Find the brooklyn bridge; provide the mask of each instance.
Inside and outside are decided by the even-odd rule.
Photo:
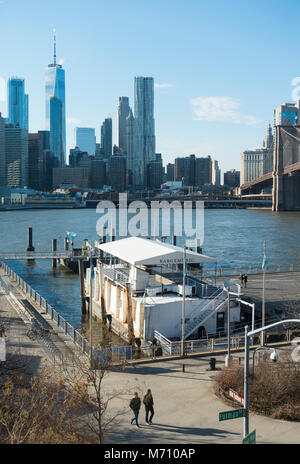
[[[241,186],[241,193],[242,195],[263,193],[272,187],[272,211],[300,211],[300,126],[275,126],[275,132],[273,154],[273,171],[268,173],[263,176],[242,185]]]

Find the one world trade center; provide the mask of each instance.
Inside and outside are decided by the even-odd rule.
[[[64,167],[66,163],[66,122],[65,99],[65,71],[60,64],[57,64],[56,59],[56,38],[54,35],[54,57],[53,64],[49,64],[46,70],[46,130],[50,131],[50,149],[54,154],[54,155],[57,160],[57,166]]]

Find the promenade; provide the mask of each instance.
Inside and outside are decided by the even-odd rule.
[[[133,414],[128,410],[128,414],[121,417],[120,423],[108,437],[108,443],[185,444],[242,444],[243,419],[219,422],[219,412],[241,408],[238,403],[233,408],[214,395],[214,379],[217,371],[207,371],[209,364],[209,358],[194,358],[185,361],[186,373],[182,373],[182,361],[177,360],[152,363],[146,365],[137,365],[130,367],[123,374],[111,372],[105,381],[105,387],[111,389],[116,388],[120,389],[131,384],[135,386],[139,384],[145,393],[147,389],[151,388],[153,395],[155,413],[152,426],[145,423],[144,410],[142,405],[139,418],[141,429],[129,424]],[[300,443],[300,423],[281,421],[250,413],[250,431],[257,429],[257,443],[290,444]],[[224,364],[224,356],[217,356],[217,368],[222,368]],[[286,349],[282,347],[279,352]]]
[[[110,405],[112,414],[125,407],[127,412],[118,419],[119,423],[114,425],[107,437],[107,443],[116,444],[196,444],[242,444],[243,419],[219,422],[219,412],[241,408],[238,404],[232,408],[214,395],[214,379],[218,371],[209,371],[209,357],[198,357],[185,359],[185,372],[182,372],[182,360],[170,360],[128,365],[125,371],[116,369],[108,373],[103,384],[105,390],[111,392],[116,390],[121,393],[119,397],[114,399]],[[28,329],[2,290],[0,288],[0,320],[5,322],[8,342],[7,346],[8,352],[25,357],[34,374],[46,367],[53,367],[46,349],[38,340],[30,340],[26,334]],[[281,421],[250,413],[250,431],[257,429],[257,443],[291,444],[300,442],[300,423]],[[132,395],[127,392],[138,390],[141,397],[149,387],[153,391],[155,415],[152,426],[145,424],[143,405],[140,414],[141,429],[129,424],[132,414],[128,406]],[[68,341],[61,338],[59,333],[59,338],[53,337],[62,352],[67,350]],[[217,369],[224,367],[224,355],[217,355]],[[255,280],[250,277],[249,290],[255,290]],[[278,352],[289,350],[289,347],[280,347]],[[243,352],[235,355],[243,357]]]

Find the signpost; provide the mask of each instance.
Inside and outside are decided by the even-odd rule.
[[[244,406],[244,398],[236,392],[234,390],[230,389],[229,390],[229,397],[243,406]]]
[[[244,409],[237,409],[239,410],[235,410],[227,411],[219,413],[219,421],[229,420],[233,419],[240,418],[244,417]]]
[[[256,444],[256,430],[254,430],[254,431],[250,433],[247,437],[243,439],[243,444]]]

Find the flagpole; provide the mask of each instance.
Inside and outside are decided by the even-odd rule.
[[[266,260],[266,241],[264,241],[264,256],[263,275],[263,280],[262,299],[262,327],[266,326],[265,325],[265,278]],[[265,342],[265,333],[263,330],[261,333],[261,345],[264,346]]]
[[[181,350],[181,354],[183,358],[185,355],[185,294],[186,274],[186,246],[184,246],[184,254],[183,273],[183,291],[182,310],[182,331]]]

